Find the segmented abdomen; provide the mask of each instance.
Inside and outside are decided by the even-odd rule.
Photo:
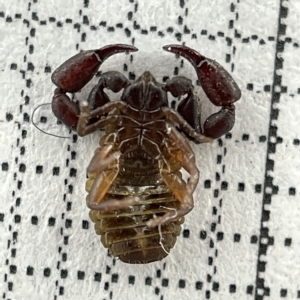
[[[170,249],[174,247],[177,237],[180,233],[184,218],[168,224],[153,228],[147,228],[146,223],[152,218],[162,215],[171,209],[175,211],[178,207],[179,203],[170,192],[168,188],[161,179],[157,165],[157,162],[141,152],[134,152],[125,157],[120,166],[120,172],[118,176],[103,200],[114,198],[121,200],[130,195],[139,198],[139,204],[117,211],[100,211],[90,210],[90,219],[95,223],[95,230],[98,235],[101,235],[101,241],[104,246],[110,249],[112,255],[127,263],[148,263],[162,259],[168,255]]]

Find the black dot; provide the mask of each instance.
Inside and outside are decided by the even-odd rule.
[[[256,235],[252,235],[250,240],[251,244],[256,244],[258,241],[258,237]]]
[[[236,291],[236,285],[233,284],[229,286],[229,292],[231,293],[235,293]]]
[[[2,163],[2,171],[8,171],[8,163],[4,162],[6,163]]]
[[[224,233],[222,232],[218,232],[217,235],[217,240],[219,241],[223,240],[224,237]]]
[[[224,181],[224,182],[221,183],[221,190],[227,190],[228,188],[228,183]]]
[[[246,291],[246,293],[252,295],[253,293],[254,288],[253,285],[248,285]]]
[[[300,140],[298,139],[294,139],[293,142],[293,144],[298,146],[299,144],[300,146]]]
[[[89,222],[85,220],[83,220],[82,223],[82,228],[85,229],[89,229]]]
[[[72,202],[68,201],[67,204],[67,209],[66,207],[67,211],[70,211],[72,207]]]
[[[18,181],[18,182],[17,186],[19,190],[22,188],[22,181]]]
[[[20,164],[19,167],[19,172],[24,173],[25,173],[26,169],[26,165],[22,164]]]
[[[12,120],[13,119],[13,115],[10,113],[6,113],[6,119],[8,122]]]
[[[234,242],[239,242],[240,241],[241,235],[239,234],[234,234]]]
[[[290,238],[286,238],[284,242],[284,245],[288,247],[289,245],[290,247],[292,243],[292,239]]]
[[[50,66],[46,66],[44,69],[44,72],[47,73],[51,73],[51,71],[52,71]]]
[[[78,270],[77,275],[78,280],[84,280],[85,276],[85,272],[83,271],[79,271]]]
[[[213,207],[212,209],[212,213],[213,215],[217,215],[217,211],[218,211],[216,207]]]
[[[63,253],[62,256],[62,260],[63,262],[67,261],[67,253]]]
[[[210,188],[211,186],[211,181],[209,180],[205,180],[204,183],[204,187],[206,188]]]
[[[217,282],[213,282],[212,289],[217,292],[218,290],[219,292],[219,283]]]
[[[15,223],[20,223],[21,221],[21,216],[19,215],[15,215],[14,218]]]
[[[262,185],[260,184],[256,184],[255,187],[255,193],[261,193],[262,189]]]
[[[73,151],[71,153],[71,160],[75,160],[76,158],[76,153],[77,152]]]
[[[58,167],[54,167],[53,170],[52,174],[54,175],[52,176],[58,176],[60,171],[60,168]]]
[[[14,248],[12,249],[11,250],[11,257],[15,258],[16,256],[16,249]]]
[[[117,283],[118,281],[118,276],[119,278],[118,274],[112,274],[112,281],[113,283]]]
[[[202,282],[198,281],[195,283],[195,286],[196,290],[202,290],[203,284]]]
[[[161,290],[157,287],[155,287],[155,294],[158,295],[159,295],[160,291]]]
[[[181,279],[179,281],[179,288],[185,288],[185,280]]]
[[[64,288],[65,287],[61,286],[59,288],[59,295],[64,295]]]
[[[297,293],[297,298],[300,299],[300,290],[298,290]]]
[[[200,239],[204,239],[202,240],[206,239],[207,235],[206,231],[202,231],[204,230],[200,231]]]
[[[271,90],[271,86],[269,85],[265,85],[264,88],[265,93],[266,92],[270,92]]]
[[[27,267],[27,272],[25,273],[29,276],[32,276],[34,272],[34,268],[30,266]]]
[[[212,257],[208,257],[208,264],[210,267],[213,263],[213,258]]]
[[[66,229],[67,228],[71,228],[72,226],[72,220],[68,219],[66,219],[65,224]]]
[[[96,281],[100,282],[101,281],[101,277],[102,277],[101,273],[99,273],[95,272],[94,277],[94,281]]]
[[[129,72],[128,76],[130,80],[135,80],[136,76],[133,72]]]
[[[156,277],[159,278],[161,277],[161,271],[159,268],[156,272]]]
[[[184,231],[183,229],[183,237],[185,238],[189,238],[190,234],[190,233],[189,229],[185,229]]]
[[[163,279],[162,280],[162,285],[163,287],[167,287],[169,283],[169,280],[165,278]]]
[[[211,226],[211,230],[213,233],[216,229],[216,223],[212,223]]]
[[[249,139],[249,135],[247,134],[243,134],[242,137],[243,142],[244,141],[248,141]]]
[[[124,31],[127,37],[130,37],[131,35],[131,31],[127,28],[125,28]]]
[[[152,278],[150,277],[146,277],[145,281],[145,285],[147,285],[151,286],[152,282]]]
[[[281,289],[280,292],[280,296],[282,297],[286,297],[287,295],[287,289]]]
[[[23,146],[21,147],[20,148],[20,154],[23,155],[25,154],[25,147]]]
[[[259,142],[266,142],[267,138],[266,136],[260,136],[259,138]]]
[[[290,187],[289,190],[289,195],[294,196],[296,193],[296,189],[294,187]]]
[[[34,66],[30,61],[27,65],[27,71],[34,71],[35,67]]]
[[[51,269],[49,268],[45,268],[44,271],[44,275],[45,277],[49,277],[51,274]]]
[[[10,265],[10,269],[9,267],[10,271],[10,274],[16,274],[17,272],[17,266],[13,265]]]
[[[0,221],[3,222],[4,220],[4,213],[0,213]]]
[[[225,136],[225,139],[231,139],[232,138],[232,134],[231,133],[227,133]]]
[[[37,167],[36,165],[36,172],[37,174],[41,174],[43,171],[43,166],[38,165]]]
[[[16,70],[17,68],[17,64],[16,63],[12,63],[10,67],[11,70]]]
[[[245,187],[245,184],[243,183],[238,183],[238,191],[244,191]]]
[[[70,170],[70,177],[76,177],[77,171],[76,169],[72,168]]]
[[[247,89],[249,90],[253,90],[253,85],[254,84],[250,83],[248,84],[247,85]]]
[[[128,278],[129,285],[130,284],[134,284],[135,282],[135,276],[130,275]]]
[[[66,278],[68,275],[68,271],[66,269],[62,269],[60,275],[62,279]]]
[[[56,222],[55,218],[51,217],[48,219],[48,226],[54,226],[55,224],[55,220]]]

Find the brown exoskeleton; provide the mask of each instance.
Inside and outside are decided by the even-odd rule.
[[[199,100],[194,92],[191,80],[181,76],[176,77],[163,84],[157,82],[150,72],[144,72],[133,84],[120,73],[115,71],[106,72],[101,75],[98,83],[91,91],[87,101],[73,102],[65,93],[75,93],[88,83],[98,70],[102,62],[114,53],[137,51],[133,46],[117,44],[107,46],[97,50],[84,51],[72,57],[55,70],[51,80],[57,85],[52,104],[53,112],[58,119],[82,136],[89,134],[101,128],[105,128],[105,134],[100,140],[100,146],[96,150],[87,170],[89,178],[86,185],[88,195],[86,199],[87,205],[90,209],[90,218],[95,224],[96,233],[101,235],[103,245],[109,248],[112,254],[127,263],[147,263],[162,259],[175,244],[183,218],[193,207],[193,194],[199,179],[199,172],[196,165],[195,156],[186,138],[196,143],[208,142],[228,132],[234,126],[235,114],[234,102],[240,99],[241,95],[240,89],[227,71],[216,62],[203,56],[194,50],[184,46],[176,45],[165,46],[164,50],[181,55],[190,61],[195,68],[202,88],[213,104],[222,107],[220,111],[212,115],[205,121],[202,129],[200,123],[200,109]],[[174,111],[168,104],[167,91],[175,97],[186,96]],[[103,88],[109,89],[116,93],[124,89],[120,101],[110,101]],[[180,172],[181,167],[189,173],[189,179],[184,182]]]

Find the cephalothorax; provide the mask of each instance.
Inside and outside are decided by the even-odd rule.
[[[240,89],[227,71],[216,62],[185,46],[175,45],[164,46],[164,50],[178,54],[189,60],[195,68],[202,88],[212,103],[222,107],[220,111],[212,115],[206,120],[201,129],[199,100],[194,92],[191,80],[181,76],[175,77],[164,84],[158,83],[148,71],[144,72],[135,82],[131,82],[120,73],[115,71],[103,73],[86,101],[78,102],[71,101],[66,93],[75,93],[87,84],[95,74],[104,60],[115,53],[137,51],[134,46],[114,44],[96,50],[84,51],[72,57],[55,70],[51,79],[58,87],[55,91],[52,104],[52,109],[57,118],[82,136],[86,135],[104,127],[106,131],[87,169],[89,179],[86,184],[88,195],[86,200],[91,219],[95,224],[96,233],[101,235],[101,240],[104,246],[109,248],[113,255],[128,263],[147,263],[162,259],[175,244],[183,218],[193,207],[193,194],[199,179],[199,172],[196,165],[195,156],[186,137],[196,143],[208,142],[228,132],[233,127],[235,118],[235,108],[233,103],[241,97]],[[103,89],[107,88],[116,93],[124,89],[120,101],[110,101]],[[178,98],[184,96],[175,110],[168,106],[167,92]],[[189,173],[189,179],[184,182],[180,172],[181,167]]]

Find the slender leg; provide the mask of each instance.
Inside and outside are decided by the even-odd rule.
[[[169,125],[170,130],[169,131],[170,139],[173,141],[171,147],[168,148],[170,155],[188,172],[190,176],[187,183],[184,183],[182,179],[177,176],[173,174],[171,168],[164,167],[164,164],[160,163],[160,171],[163,179],[175,196],[180,203],[179,208],[174,212],[173,210],[168,212],[162,216],[150,220],[147,224],[148,227],[153,227],[177,220],[192,210],[194,205],[193,198],[193,193],[198,183],[199,179],[199,171],[196,165],[195,156],[187,140],[171,125]]]
[[[117,176],[119,172],[119,167],[120,153],[117,151],[108,154],[109,152],[108,148],[102,147],[94,156],[89,166],[89,171],[97,172],[98,174],[93,173],[89,174],[91,178],[95,177],[95,180],[94,180],[88,195],[86,199],[88,207],[94,210],[103,211],[108,211],[120,209],[125,208],[136,203],[138,199],[135,197],[125,197],[122,201],[113,198],[102,201],[104,197],[114,181]],[[102,162],[95,165],[94,164],[100,156],[104,158]]]
[[[193,138],[200,143],[211,142],[214,140],[212,138],[208,137],[196,132],[194,128],[192,128],[182,116],[177,112],[173,110],[168,107],[163,107],[162,110],[166,116],[168,120],[172,122],[172,124],[175,123],[188,135]]]
[[[116,123],[118,119],[118,116],[113,114],[109,115],[104,118],[97,121],[95,123],[89,124],[88,123],[89,120],[94,117],[99,117],[109,112],[114,112],[114,111],[123,107],[127,104],[121,101],[110,102],[94,110],[90,111],[88,106],[88,102],[84,101],[79,103],[80,109],[80,113],[77,128],[77,132],[79,136],[84,136],[93,132],[100,128],[107,126],[109,124]]]
[[[107,144],[109,145],[105,145],[102,147],[97,148],[93,157],[87,169],[87,172],[89,177],[93,177],[93,174],[98,174],[105,170],[106,167],[116,159],[115,155],[108,155],[112,152],[113,148],[113,144]],[[117,154],[117,152],[114,153]]]

